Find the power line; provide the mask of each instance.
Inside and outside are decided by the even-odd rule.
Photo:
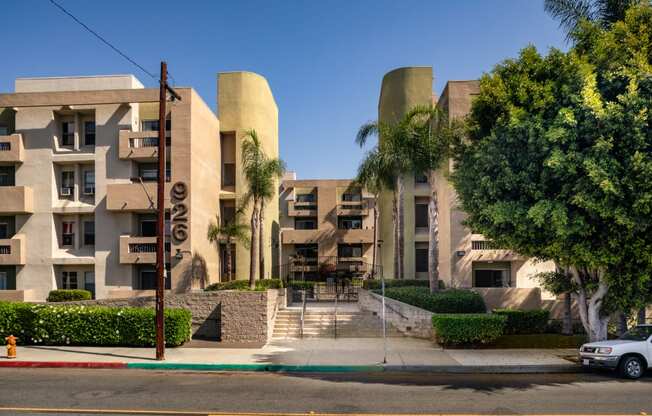
[[[155,80],[158,81],[158,77],[153,74],[124,53],[88,26],[59,4],[53,0],[49,0],[50,2],[64,13],[66,14],[83,27],[89,32],[120,55]]]

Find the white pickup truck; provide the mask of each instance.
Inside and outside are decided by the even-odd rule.
[[[652,325],[639,325],[633,328],[617,339],[605,341],[588,343],[581,346],[579,354],[583,366],[591,368],[605,368],[619,371],[622,376],[627,378],[636,379],[642,376],[648,368],[652,368]]]

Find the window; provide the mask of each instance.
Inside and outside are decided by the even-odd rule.
[[[306,230],[317,229],[317,222],[315,218],[302,218],[298,217],[296,218],[295,219],[295,229],[300,230]]]
[[[0,271],[0,290],[8,290],[9,284],[7,272],[2,271],[1,273]]]
[[[10,224],[2,222],[4,223],[0,223],[0,239],[5,239],[10,238],[9,235],[9,225]]]
[[[342,194],[342,201],[347,202],[360,202],[361,200],[361,194],[359,193],[346,193]]]
[[[0,219],[0,239],[8,239],[13,237],[15,233],[15,217],[11,216],[2,216]]]
[[[84,173],[84,194],[87,195],[94,195],[95,193],[95,175],[94,170],[85,170]]]
[[[157,181],[158,177],[158,163],[139,163],[138,166],[138,175],[141,180],[145,182],[152,181]],[[171,166],[169,160],[166,164],[166,181],[171,181]]]
[[[222,186],[235,186],[235,164],[233,163],[224,163],[223,165],[222,180]]]
[[[416,174],[415,177],[414,182],[415,180],[415,184],[428,184],[428,176],[424,174]]]
[[[78,285],[77,272],[62,271],[62,288],[65,289],[78,289]]]
[[[15,166],[0,166],[0,186],[15,186]]]
[[[74,146],[74,140],[75,122],[62,122],[61,127],[61,146]]]
[[[156,282],[157,281],[156,268],[146,268],[140,269],[139,276],[140,279],[139,286],[141,290],[155,290],[157,285]],[[165,266],[166,271],[165,288],[169,290],[171,287],[170,268],[170,264],[166,263]]]
[[[74,222],[64,221],[66,222],[62,222],[62,245],[65,246],[73,246],[74,244]]]
[[[428,204],[416,203],[415,206],[415,228],[428,228],[429,225],[428,220]]]
[[[295,252],[297,256],[300,256],[306,259],[317,259],[318,255],[318,248],[316,244],[296,244],[295,247]]]
[[[496,262],[490,263],[474,262],[472,266],[473,270],[473,287],[509,287],[511,284],[510,279],[511,271],[511,266],[509,262]]]
[[[224,225],[231,223],[236,220],[235,219],[236,215],[236,211],[235,206],[228,206],[222,205],[221,208],[221,223]]]
[[[84,124],[84,144],[87,146],[94,146],[95,144],[95,134],[96,128],[95,121],[86,121]]]
[[[84,272],[84,289],[90,291],[92,295],[93,298],[95,298],[95,283],[94,272],[89,271],[85,271],[87,272]]]
[[[344,258],[355,257],[362,257],[362,244],[339,244],[338,247],[338,257]]]
[[[428,248],[426,243],[425,246],[419,244],[415,246],[415,272],[419,273],[424,272],[428,273]]]
[[[9,127],[2,125],[0,125],[0,136],[6,136],[10,134],[9,131]]]
[[[347,230],[350,229],[361,229],[362,227],[362,218],[360,217],[338,217],[338,228]]]
[[[61,190],[60,194],[64,197],[72,197],[74,189],[74,171],[61,171]]]
[[[141,131],[158,131],[159,129],[159,123],[158,119],[156,120],[143,120],[141,123]],[[171,129],[171,120],[167,118],[166,123],[166,132],[169,132]]]
[[[312,193],[308,193],[306,194],[297,194],[296,197],[296,202],[315,202],[315,195]]]
[[[84,245],[95,245],[95,241],[94,220],[90,220],[88,221],[84,221],[83,225],[84,231]]]
[[[140,223],[140,233],[142,237],[153,237],[157,236],[157,234],[156,219],[143,219]]]

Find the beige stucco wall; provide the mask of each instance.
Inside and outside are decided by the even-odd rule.
[[[378,120],[384,122],[395,122],[406,112],[418,105],[428,105],[433,103],[433,95],[432,90],[433,76],[432,67],[406,67],[396,69],[386,74],[382,81],[378,109]],[[415,197],[429,195],[428,186],[419,185],[415,186],[413,175],[405,175],[404,180],[405,187],[404,208],[404,278],[409,279],[425,276],[416,276],[415,269],[415,242],[428,242],[427,233],[416,233],[415,224],[414,207]],[[394,278],[395,274],[393,260],[394,246],[392,212],[392,192],[386,191],[381,194],[379,199],[380,213],[380,238],[383,242],[381,248],[381,254],[383,274],[387,278]]]
[[[247,130],[255,129],[262,143],[262,147],[269,158],[279,158],[278,135],[278,109],[271,90],[265,78],[252,72],[227,72],[218,74],[218,115],[220,122],[220,131],[224,133],[235,133],[236,183],[234,192],[220,192],[220,198],[224,200],[234,200],[239,201],[246,191],[247,185],[241,169],[241,144]],[[272,254],[277,247],[279,215],[278,196],[277,186],[273,199],[267,202],[264,213],[264,220],[265,246],[263,250],[265,254],[265,269],[263,278],[272,278],[273,264],[277,264],[277,257]],[[240,243],[236,243],[236,279],[245,279],[249,278],[249,250]],[[252,209],[251,204],[244,210],[242,221],[248,224]]]

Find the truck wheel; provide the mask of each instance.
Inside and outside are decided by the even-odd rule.
[[[642,376],[644,371],[642,361],[640,358],[634,356],[624,357],[620,363],[619,368],[620,375],[626,378],[633,379],[637,379]]]

